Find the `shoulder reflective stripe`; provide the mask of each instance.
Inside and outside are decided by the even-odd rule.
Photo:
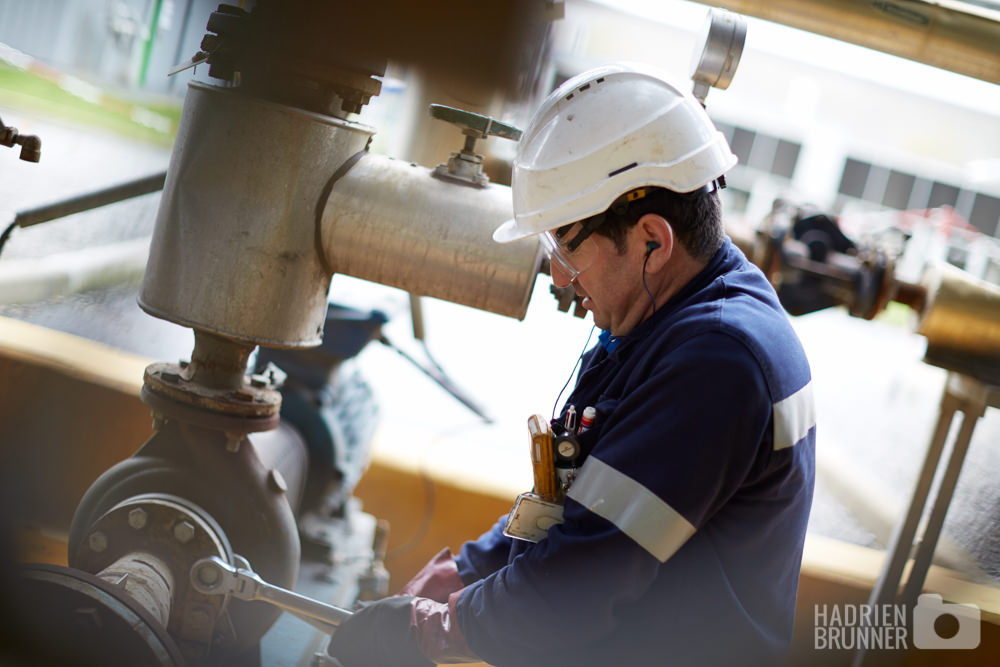
[[[774,425],[774,449],[778,450],[793,446],[804,438],[815,425],[815,412],[811,380],[799,390],[773,405]]]
[[[577,478],[567,492],[568,496],[596,514],[610,521],[622,531],[661,562],[666,562],[695,532],[694,526],[656,495],[641,484],[595,457],[591,456],[586,459]]]

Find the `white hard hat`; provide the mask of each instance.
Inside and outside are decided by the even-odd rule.
[[[662,75],[640,66],[608,65],[585,72],[566,81],[546,98],[530,122],[520,142],[513,166],[512,186],[514,218],[495,229],[493,240],[505,243],[553,229],[605,211],[622,193],[643,186],[663,187],[679,193],[691,192],[716,180],[738,162],[727,143],[694,96],[669,83]]]

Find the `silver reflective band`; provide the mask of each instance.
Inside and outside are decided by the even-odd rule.
[[[661,562],[666,562],[695,532],[694,526],[651,491],[641,484],[593,456],[589,456],[584,463],[576,480],[566,495],[596,514],[610,521],[624,533]]]
[[[811,428],[815,426],[816,420],[812,386],[810,380],[804,387],[773,405],[773,413],[774,429],[773,438],[775,451],[793,446],[806,437]]]

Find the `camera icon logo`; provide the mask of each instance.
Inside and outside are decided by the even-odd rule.
[[[918,601],[913,613],[913,645],[919,649],[974,649],[979,645],[981,638],[981,612],[977,606],[970,604],[957,604],[945,603],[939,594],[923,594],[918,597]]]

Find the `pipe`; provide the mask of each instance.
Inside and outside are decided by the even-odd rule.
[[[378,155],[365,154],[333,186],[321,214],[321,249],[332,271],[523,320],[542,258],[538,240],[531,239],[500,245],[492,240],[492,231],[513,214],[509,187],[493,185],[481,189],[435,179],[428,168]]]
[[[978,359],[980,363],[996,366],[1000,353],[1000,288],[988,282],[976,279],[969,274],[948,264],[941,263],[928,269],[922,281],[926,289],[927,300],[918,328],[918,333],[927,338],[929,352],[933,349],[944,350]]]
[[[1000,85],[1000,12],[964,3],[939,0],[722,0],[711,3],[738,13],[755,17],[848,42]]]
[[[316,244],[318,214],[329,180],[349,157],[364,149],[374,131],[366,126],[255,98],[237,91],[194,82],[189,87],[155,226],[139,305],[152,316],[251,344],[282,348],[311,347],[321,343],[331,276],[321,262]]]
[[[23,228],[128,199],[162,190],[165,182],[166,172],[162,172],[80,195],[17,213],[14,222],[15,226]]]

